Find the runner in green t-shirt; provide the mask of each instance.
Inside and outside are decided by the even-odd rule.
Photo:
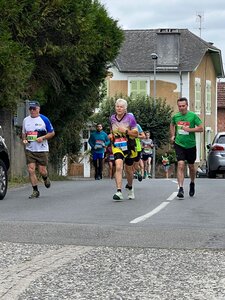
[[[189,195],[192,197],[195,193],[195,184],[194,182],[196,174],[195,168],[194,164],[196,159],[196,148],[195,133],[203,131],[202,121],[194,112],[188,111],[188,100],[184,97],[180,97],[177,101],[179,112],[175,114],[172,118],[170,126],[171,141],[174,145],[175,150],[178,163],[177,176],[178,183],[179,189],[177,196],[179,198],[184,198],[184,191],[183,187],[184,179],[184,175],[185,161],[187,161],[189,169],[191,182],[190,183]]]

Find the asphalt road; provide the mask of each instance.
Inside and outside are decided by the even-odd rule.
[[[30,185],[9,190],[6,198],[0,204],[0,300],[55,299],[77,299],[81,300],[92,299],[128,299],[142,300],[153,299],[190,299],[225,300],[225,230],[224,213],[225,209],[224,192],[224,179],[196,179],[196,194],[192,199],[188,195],[188,179],[185,180],[185,200],[176,200],[177,185],[176,180],[154,179],[134,182],[136,199],[113,202],[112,197],[116,187],[113,180],[105,179],[101,181],[90,180],[53,182],[50,189],[40,186],[41,197],[37,199],[27,199],[31,191]]]
[[[156,179],[139,182],[136,179],[134,183],[136,199],[119,202],[114,202],[112,198],[115,188],[114,181],[106,179],[101,181],[65,181],[53,182],[50,189],[40,186],[41,197],[37,199],[27,199],[32,190],[30,186],[9,190],[6,199],[0,202],[0,219],[1,241],[19,242],[58,243],[66,244],[96,246],[115,246],[183,248],[191,249],[200,248],[225,248],[225,230],[224,213],[225,209],[224,192],[224,179],[196,179],[196,195],[191,199],[188,194],[189,179],[185,179],[185,200],[176,200],[177,185],[175,180]],[[124,198],[126,198],[126,191],[124,191]]]

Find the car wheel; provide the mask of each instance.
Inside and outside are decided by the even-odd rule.
[[[208,174],[208,178],[216,178],[216,172],[214,171],[209,170],[207,176]]]
[[[2,200],[5,196],[7,191],[8,183],[8,178],[7,169],[3,161],[1,159],[0,161],[0,200]]]

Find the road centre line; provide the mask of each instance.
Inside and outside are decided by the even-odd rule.
[[[161,204],[154,209],[148,213],[132,220],[132,221],[129,222],[133,224],[134,224],[145,221],[147,219],[154,215],[164,208],[170,203],[168,202],[162,202]],[[167,201],[171,201],[176,197],[177,193],[178,192],[173,192],[167,199]]]
[[[177,192],[173,192],[167,199],[167,201],[171,201],[177,196]]]
[[[171,202],[162,202],[161,204],[154,209],[148,213],[135,219],[129,222],[132,223],[134,223],[132,224],[142,222],[149,218],[160,211],[161,210],[169,204]]]

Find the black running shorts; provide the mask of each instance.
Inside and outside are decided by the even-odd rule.
[[[196,159],[196,146],[191,148],[186,149],[175,143],[174,146],[174,147],[176,154],[177,161],[187,161],[188,164],[194,164]]]

